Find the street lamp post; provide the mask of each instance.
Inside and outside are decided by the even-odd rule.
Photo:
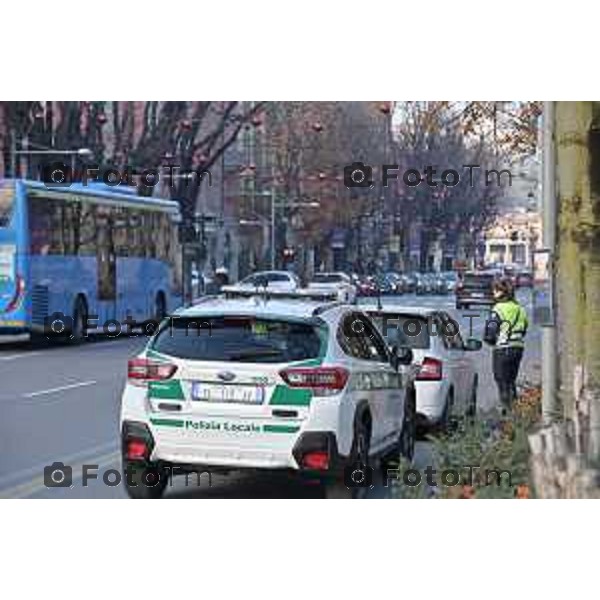
[[[257,194],[270,197],[270,267],[273,271],[276,266],[276,259],[277,255],[276,246],[276,216],[277,202],[276,198],[277,194],[277,180],[274,156],[270,157],[270,177],[271,183],[270,190],[265,194]],[[323,124],[319,121],[315,121],[310,124],[312,131],[316,134],[320,134],[324,129]],[[252,120],[252,125],[257,128],[263,125],[263,118],[259,116]],[[292,205],[286,203],[281,205],[286,207],[295,206],[307,206],[307,204],[297,203]],[[264,149],[270,146],[276,150],[279,146],[263,144]],[[252,189],[252,199],[257,195],[254,186]],[[296,148],[301,151],[306,148],[300,146]],[[307,203],[311,206],[314,206],[314,203]],[[257,168],[252,165],[251,170]]]
[[[13,150],[13,156],[20,155],[52,155],[71,156],[71,167],[74,172],[75,170],[75,159],[77,156],[82,157],[88,157],[93,155],[93,152],[87,148],[81,148],[77,149],[68,150],[52,149],[37,149],[31,150],[29,149]]]
[[[271,261],[271,270],[275,269],[276,252],[275,247],[275,241],[276,237],[275,232],[275,223],[276,219],[275,204],[275,182],[273,179],[271,190],[271,212],[270,219],[271,217],[270,234],[270,246],[271,250],[270,255]]]
[[[275,241],[276,237],[275,233],[276,229],[276,210],[283,207],[292,208],[319,208],[321,204],[317,201],[309,201],[305,202],[301,201],[277,203],[276,198],[276,194],[273,179],[273,184],[270,191],[262,194],[268,196],[270,200],[270,216],[269,220],[270,232],[270,266],[271,270],[274,270],[276,266],[276,254]],[[246,225],[252,224],[249,221],[241,220],[239,224]],[[260,217],[259,215],[253,215],[262,222],[265,220],[264,217]]]
[[[378,250],[379,258],[382,259],[382,250],[386,261],[389,261],[389,253],[385,252],[388,248],[386,243],[388,238],[384,221],[384,217],[388,198],[387,189],[382,184],[380,200],[379,217],[376,222],[376,234],[378,238]],[[383,164],[386,165],[388,158],[388,136],[390,132],[388,120],[392,113],[392,103],[388,101],[379,104],[379,110],[383,117]],[[390,266],[386,264],[385,267]]]

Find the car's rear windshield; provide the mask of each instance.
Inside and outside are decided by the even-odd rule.
[[[229,361],[253,363],[273,363],[297,361],[318,358],[324,334],[323,326],[318,324],[280,319],[266,319],[244,316],[181,318],[172,317],[167,320],[155,338],[151,348],[156,351],[171,356],[184,359],[204,361]]]
[[[14,198],[14,186],[12,183],[4,182],[0,182],[0,227],[9,227],[13,210]]]
[[[340,275],[334,274],[318,274],[314,276],[313,281],[315,283],[338,283],[343,281],[343,279]]]
[[[396,345],[413,349],[428,349],[430,346],[430,332],[427,319],[419,316],[404,314],[387,314],[385,315],[372,315],[372,319],[383,336],[390,346]]]
[[[487,287],[491,286],[494,279],[495,278],[493,274],[465,274],[463,281],[467,285]]]

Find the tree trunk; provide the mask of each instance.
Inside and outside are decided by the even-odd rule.
[[[600,455],[600,104],[593,102],[556,102],[555,135],[557,175],[558,220],[555,274],[556,303],[559,376],[559,395],[565,420],[530,437],[533,478],[536,483],[536,493],[543,497],[600,497],[597,468]]]
[[[565,418],[573,419],[581,411],[587,419],[597,412],[597,407],[589,405],[589,401],[600,389],[600,189],[591,183],[600,180],[600,145],[596,141],[594,123],[598,109],[592,102],[558,102],[556,109],[556,141],[558,212],[558,223],[556,277],[558,330],[560,344],[559,367],[559,394],[564,407]],[[581,371],[586,390],[575,403],[575,373]]]

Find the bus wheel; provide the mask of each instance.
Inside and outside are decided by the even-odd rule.
[[[155,302],[155,319],[160,322],[166,317],[166,300],[163,292],[158,292]]]
[[[84,334],[85,326],[87,319],[87,309],[84,301],[81,297],[76,300],[73,316],[73,329],[71,341],[75,344],[83,342],[85,338]]]

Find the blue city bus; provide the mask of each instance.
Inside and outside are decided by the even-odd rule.
[[[57,313],[67,315],[65,323],[71,330],[70,340],[80,341],[92,330],[102,331],[110,321],[143,323],[160,318],[180,305],[182,300],[182,255],[177,231],[180,215],[178,202],[137,196],[134,189],[108,186],[104,184],[74,184],[69,187],[46,187],[41,181],[0,180],[0,337],[10,335],[33,337],[47,335],[49,324]],[[112,334],[117,328],[113,323],[106,327]]]

